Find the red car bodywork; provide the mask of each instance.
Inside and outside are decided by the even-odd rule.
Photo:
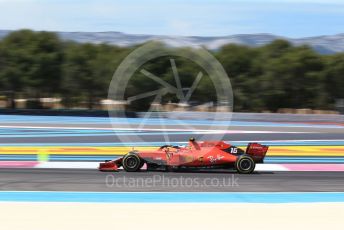
[[[134,159],[140,159],[140,169],[145,162],[148,170],[164,167],[168,169],[197,168],[235,168],[239,167],[237,164],[238,160],[244,158],[249,158],[250,161],[256,163],[262,163],[268,149],[268,146],[263,145],[256,143],[249,143],[245,151],[222,141],[209,141],[197,142],[193,139],[190,138],[189,145],[185,147],[169,146],[163,146],[156,150],[144,151],[132,151],[123,157],[113,160],[100,163],[99,168],[100,171],[118,171],[118,167],[125,166],[123,161],[128,154],[135,155]]]

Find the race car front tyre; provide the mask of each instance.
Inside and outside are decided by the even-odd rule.
[[[122,161],[122,165],[125,171],[130,172],[134,172],[139,170],[143,165],[143,163],[139,156],[138,156],[135,154],[128,154],[124,156]]]
[[[253,172],[255,168],[255,163],[253,159],[249,156],[240,156],[235,163],[235,167],[238,172],[242,174],[249,174]]]

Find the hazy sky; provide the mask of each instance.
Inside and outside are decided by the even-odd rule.
[[[298,37],[344,33],[344,1],[336,0],[214,0],[79,0],[0,0],[0,29],[11,29],[28,28],[38,30],[63,31],[118,31],[127,33],[138,34],[185,35],[215,36],[245,33],[271,33],[284,36]]]

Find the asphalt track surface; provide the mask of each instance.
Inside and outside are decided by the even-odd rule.
[[[244,175],[226,171],[176,172],[144,172],[128,173],[123,171],[115,173],[103,173],[95,170],[59,169],[0,169],[0,191],[96,191],[101,192],[166,192],[344,192],[344,172],[259,172],[249,175]]]

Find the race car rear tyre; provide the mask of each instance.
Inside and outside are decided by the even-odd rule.
[[[122,162],[123,169],[128,172],[133,172],[137,171],[141,168],[143,164],[142,163],[142,159],[141,161],[140,157],[135,154],[128,154],[124,156]]]
[[[253,159],[249,156],[240,156],[235,163],[235,167],[238,172],[244,174],[249,174],[253,172],[255,168],[255,163]]]

